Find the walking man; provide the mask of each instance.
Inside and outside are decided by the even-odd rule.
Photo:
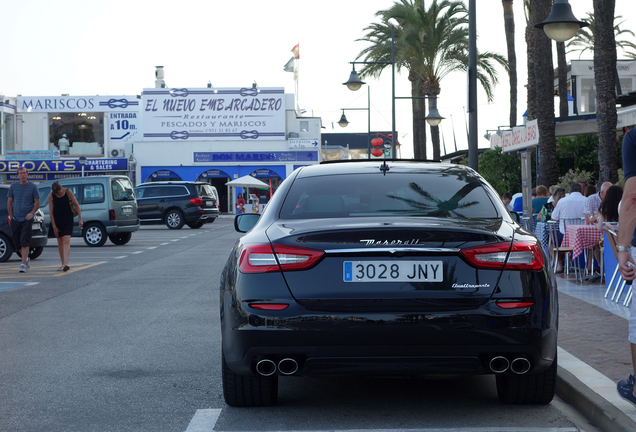
[[[20,167],[17,171],[19,182],[11,184],[8,191],[8,197],[7,206],[15,247],[20,250],[22,261],[19,272],[24,273],[29,267],[29,263],[30,259],[28,258],[32,233],[32,220],[40,205],[39,193],[35,184],[28,181],[28,170],[24,167]]]
[[[636,276],[634,271],[636,263],[634,259],[635,252],[633,248],[634,243],[633,239],[636,233],[636,129],[632,129],[624,136],[622,150],[625,185],[619,216],[619,228],[616,246],[619,267],[622,277],[626,280],[632,281]],[[631,345],[632,365],[636,372],[636,302],[632,301],[630,308],[629,330],[628,338]],[[620,396],[636,405],[636,396],[633,391],[636,381],[634,374],[630,374],[627,380],[620,380],[617,385],[617,389]]]

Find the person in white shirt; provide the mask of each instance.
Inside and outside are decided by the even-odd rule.
[[[575,183],[570,186],[570,194],[567,196],[559,200],[551,215],[551,220],[557,221],[559,222],[558,243],[561,244],[565,230],[565,225],[562,219],[567,218],[584,218],[585,205],[588,199],[582,195],[581,185],[579,183]],[[557,273],[562,272],[561,259],[560,255],[557,267]]]

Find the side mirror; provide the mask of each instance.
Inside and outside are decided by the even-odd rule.
[[[509,213],[511,216],[517,223],[521,225],[521,222],[520,217],[518,213],[513,211],[509,211]]]
[[[234,227],[237,232],[245,233],[251,230],[256,224],[260,218],[260,214],[247,213],[245,214],[241,214],[236,216],[234,222]]]

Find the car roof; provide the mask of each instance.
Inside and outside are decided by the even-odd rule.
[[[397,172],[404,173],[435,173],[462,172],[466,175],[474,175],[475,171],[465,165],[434,162],[426,162],[410,160],[377,160],[373,161],[361,160],[362,161],[332,162],[324,162],[320,164],[304,166],[298,174],[298,178],[317,176],[345,174],[370,174],[384,172],[385,163],[388,168],[387,173]]]

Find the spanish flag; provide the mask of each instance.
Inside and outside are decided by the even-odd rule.
[[[299,59],[299,44],[298,44],[294,46],[291,51],[292,51],[294,55],[294,59]]]

